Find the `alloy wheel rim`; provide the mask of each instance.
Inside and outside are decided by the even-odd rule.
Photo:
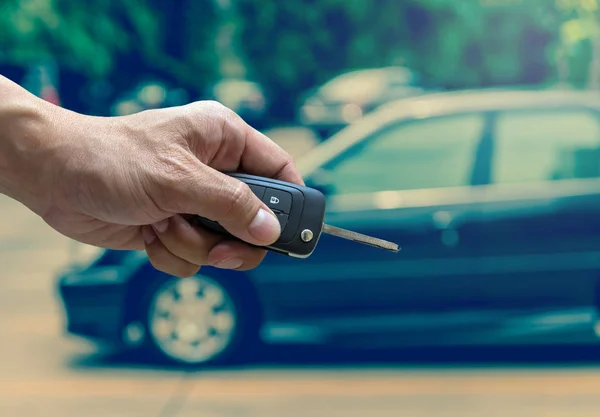
[[[178,361],[189,363],[200,363],[208,361],[220,354],[231,342],[237,325],[234,304],[224,288],[214,280],[201,276],[196,276],[184,279],[174,278],[164,283],[156,292],[151,304],[149,314],[149,331],[158,348],[168,356]]]

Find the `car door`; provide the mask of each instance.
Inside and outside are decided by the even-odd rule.
[[[495,118],[494,141],[490,173],[491,185],[487,188],[482,212],[483,228],[486,238],[482,250],[482,279],[486,284],[481,296],[490,309],[514,311],[543,311],[559,316],[553,321],[543,315],[527,324],[526,331],[532,331],[545,320],[546,325],[565,327],[590,321],[595,303],[595,289],[600,273],[600,125],[597,112],[586,109],[573,108],[569,109],[523,109],[499,112]]]
[[[381,330],[381,326],[397,326],[392,317],[409,312],[443,313],[455,309],[475,308],[478,299],[473,297],[473,277],[477,274],[480,239],[478,206],[471,201],[475,189],[470,185],[477,179],[476,156],[486,132],[487,120],[483,113],[461,114],[403,122],[382,128],[353,147],[339,154],[308,179],[308,183],[327,181],[327,223],[398,243],[402,249],[397,254],[324,234],[310,259],[294,260],[271,255],[254,276],[278,289],[269,310],[280,320],[299,318],[307,320],[340,319],[357,331],[360,326]],[[383,315],[393,320],[382,320]]]

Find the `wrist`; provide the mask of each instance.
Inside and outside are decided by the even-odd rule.
[[[47,210],[50,203],[49,183],[52,179],[51,172],[56,161],[54,156],[60,145],[60,136],[55,134],[61,115],[65,110],[50,104],[32,95],[17,85],[1,80],[0,89],[5,97],[0,104],[0,192],[9,196],[19,201],[35,212],[40,214]]]

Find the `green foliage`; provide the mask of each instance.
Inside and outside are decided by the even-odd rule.
[[[127,48],[130,41],[124,28],[112,19],[110,2],[98,0],[89,0],[84,3],[60,0],[10,0],[4,7],[0,16],[0,42],[3,60],[24,64],[45,58],[54,57],[85,72],[95,75],[102,75],[110,70],[114,53]]]
[[[551,0],[466,0],[458,3],[448,0],[426,0],[421,3],[427,6],[435,21],[435,33],[430,33],[425,37],[421,67],[425,70],[431,67],[433,77],[446,85],[454,87],[473,87],[502,84],[528,83],[539,83],[551,76],[547,55],[554,42],[553,27],[559,23]],[[441,65],[434,65],[436,59]]]
[[[440,86],[459,88],[521,83],[536,84],[560,80],[583,86],[600,70],[600,0],[232,0],[233,10],[217,10],[215,0],[0,0],[0,62],[26,64],[52,57],[65,66],[94,78],[114,75],[135,77],[146,72],[164,74],[181,85],[201,89],[222,74],[249,74],[268,88],[274,108],[289,115],[302,93],[347,70],[400,64],[412,67]]]
[[[456,72],[466,68],[471,84],[501,84],[505,82],[544,82],[561,81],[584,87],[591,77],[590,66],[600,57],[594,55],[593,49],[600,37],[599,0],[465,0],[459,3],[451,0],[422,0],[430,9],[443,10],[455,17],[444,25],[438,25],[442,32],[434,40],[442,44],[440,50],[448,54],[461,48],[448,45],[453,41],[462,45],[463,51],[472,48],[478,50],[481,58],[476,65],[465,65],[464,56],[454,61]],[[439,73],[436,78],[444,77]],[[446,38],[443,33],[450,34]]]
[[[267,85],[275,86],[271,94],[274,99],[274,106],[280,110],[286,107],[289,112],[295,103],[288,98],[298,96],[309,86],[320,84],[341,71],[352,68],[385,66],[407,59],[413,51],[409,27],[405,25],[406,3],[395,0],[288,0],[284,1],[270,0],[237,0],[237,6],[241,23],[240,32],[246,59],[256,78]]]
[[[404,63],[424,74],[438,85],[453,88],[462,88],[509,84],[539,84],[557,81],[563,76],[558,69],[561,58],[569,69],[567,80],[580,85],[587,76],[583,68],[588,68],[591,58],[589,42],[598,35],[598,0],[406,0],[402,1],[344,0],[238,0],[243,25],[242,36],[249,64],[260,81],[277,86],[277,93],[281,92],[277,106],[283,105],[286,97],[295,96],[309,86],[320,84],[339,72],[352,68],[371,67]]]
[[[214,78],[214,61],[213,34],[218,23],[211,0],[164,1],[124,0],[117,1],[107,0],[2,0],[0,8],[0,61],[19,64],[27,64],[51,57],[62,65],[92,77],[105,77],[118,70],[119,59],[123,57],[137,57],[142,70],[158,71],[189,85],[199,87],[208,79]],[[164,38],[175,32],[181,35],[177,40],[187,45],[184,52],[176,57],[171,54],[171,45]],[[169,16],[169,12],[177,3],[179,15]],[[187,14],[189,7],[195,12],[193,17]]]

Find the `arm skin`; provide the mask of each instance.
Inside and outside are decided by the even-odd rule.
[[[46,163],[50,158],[45,157],[52,152],[53,145],[49,140],[43,141],[44,130],[53,123],[51,110],[49,105],[3,77],[0,77],[0,192],[9,196],[21,202],[39,214],[44,211],[44,202],[48,199],[43,180],[49,178],[45,174],[49,170]],[[37,170],[33,171],[29,168],[37,164]],[[45,144],[46,148],[41,148],[41,144]]]
[[[225,171],[239,171],[304,184],[290,156],[266,137],[249,126],[234,112],[215,102],[201,101],[178,107],[146,111],[123,117],[100,118],[75,113],[43,101],[0,75],[0,192],[24,204],[60,233],[84,243],[112,249],[145,249],[153,265],[164,272],[181,277],[193,275],[203,265],[242,270],[254,268],[262,261],[267,251],[238,241],[228,240],[202,229],[191,227],[180,214],[195,214],[218,221],[233,235],[253,245],[266,246],[276,241],[280,233],[279,224],[271,211],[243,183],[221,173]]]

